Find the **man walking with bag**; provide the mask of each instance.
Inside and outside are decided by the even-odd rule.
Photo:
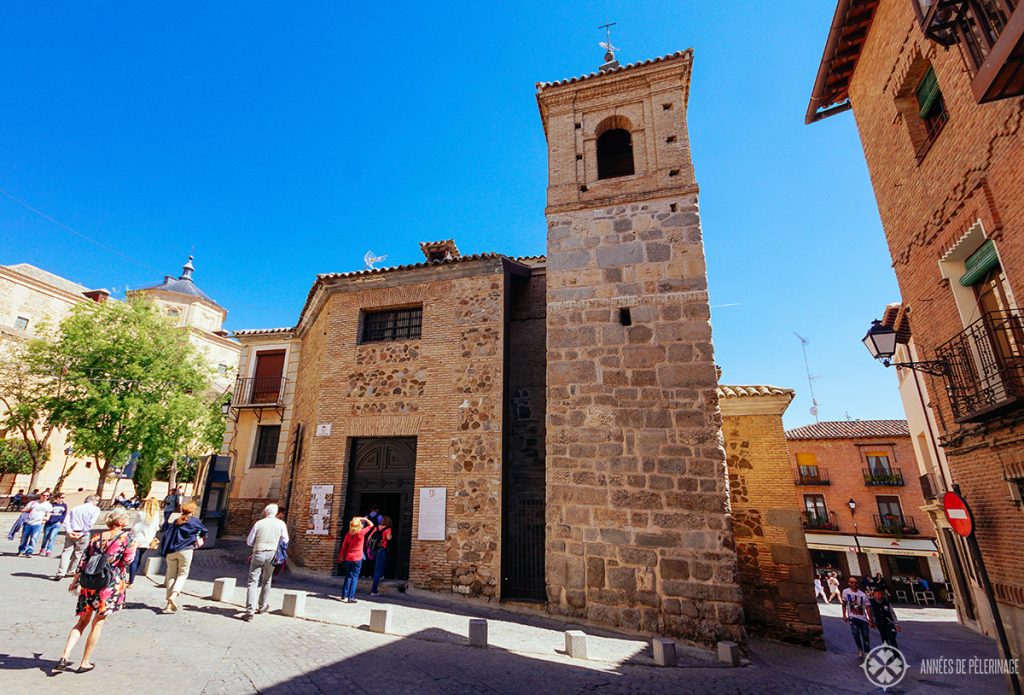
[[[269,609],[269,596],[277,552],[282,540],[286,545],[289,541],[288,530],[284,522],[276,517],[279,505],[269,503],[264,509],[263,518],[254,524],[247,538],[247,543],[253,550],[250,564],[245,621],[251,621],[256,613],[266,613]]]
[[[91,530],[101,511],[98,506],[100,499],[97,495],[90,495],[85,499],[84,503],[72,508],[67,514],[64,520],[63,525],[66,535],[58,569],[53,579],[58,581],[68,574],[74,574],[77,570],[79,561],[86,549],[90,541]]]

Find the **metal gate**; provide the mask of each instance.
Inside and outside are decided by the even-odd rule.
[[[507,506],[503,542],[502,575],[502,598],[507,599],[546,600],[545,575],[545,503],[543,499],[517,497],[513,493],[506,501]]]

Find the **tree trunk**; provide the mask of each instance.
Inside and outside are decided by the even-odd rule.
[[[101,467],[97,457],[96,462],[97,470],[99,474],[99,479],[97,484],[96,493],[102,501],[103,497],[103,492],[108,475],[110,466],[109,460],[104,461],[103,465]]]
[[[37,464],[33,463],[33,469],[31,475],[29,484],[27,489],[31,492],[37,488],[38,479],[41,471],[41,467]]]
[[[172,490],[176,488],[177,482],[177,468],[178,460],[176,456],[171,459],[169,467],[168,482],[168,494]]]

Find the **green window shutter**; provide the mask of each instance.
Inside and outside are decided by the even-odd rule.
[[[965,272],[958,282],[963,286],[969,287],[981,280],[990,270],[999,265],[999,260],[993,240],[988,240],[965,261]]]
[[[919,105],[919,116],[923,118],[927,117],[941,95],[935,74],[933,69],[929,69],[916,91],[917,100]]]

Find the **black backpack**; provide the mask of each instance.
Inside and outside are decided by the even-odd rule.
[[[100,552],[90,555],[79,576],[79,585],[83,588],[91,590],[100,590],[109,586],[112,582],[114,570],[110,565],[107,553],[109,549],[124,533],[122,532],[109,541],[105,548]]]
[[[383,530],[378,526],[371,535],[370,534],[368,545],[371,557],[377,553],[381,548],[383,541]]]

